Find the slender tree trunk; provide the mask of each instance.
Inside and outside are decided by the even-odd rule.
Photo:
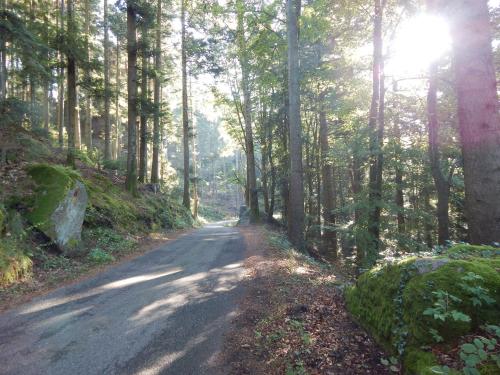
[[[137,17],[134,5],[130,0],[127,3],[127,40],[128,62],[127,76],[128,106],[128,143],[127,166],[126,187],[128,191],[135,195],[137,194],[137,157],[136,153],[137,149],[136,142],[137,100],[137,60],[136,19]]]
[[[111,101],[110,78],[110,67],[109,56],[110,52],[109,43],[109,30],[108,7],[108,0],[104,0],[104,160],[108,161],[112,159],[111,150],[111,126],[110,113]],[[121,88],[117,87],[117,91]]]
[[[439,125],[437,113],[437,64],[433,63],[430,68],[429,75],[429,85],[427,99],[428,133],[428,152],[432,174],[437,192],[437,209],[438,231],[438,243],[443,246],[449,238],[449,218],[448,211],[450,187],[442,171],[441,166],[439,148]]]
[[[159,184],[159,161],[160,139],[160,79],[161,57],[161,19],[162,21],[161,12],[162,14],[161,6],[162,0],[157,0],[156,29],[155,63],[154,93],[154,108],[153,131],[153,145],[151,179],[151,184]]]
[[[68,140],[67,163],[71,166],[75,166],[75,146],[76,130],[79,125],[77,121],[77,100],[76,77],[76,63],[75,58],[70,51],[67,57],[68,83],[67,95],[68,99],[68,127],[67,125]],[[76,31],[74,17],[74,0],[68,0],[67,7],[67,30],[70,38],[74,38]]]
[[[64,115],[65,111],[64,104],[65,99],[64,96],[65,71],[63,66],[64,64],[63,58],[63,54],[59,51],[59,64],[58,89],[58,143],[60,148],[63,148],[64,144]],[[60,0],[59,19],[60,23],[59,26],[59,38],[64,34],[64,0]]]
[[[141,102],[140,125],[139,159],[139,175],[138,179],[140,183],[145,183],[147,179],[147,127],[148,115],[146,110],[148,98],[148,64],[147,51],[143,50],[142,56],[141,87]],[[145,27],[143,30],[143,43],[144,45],[147,38],[147,33]]]
[[[4,100],[7,96],[7,81],[8,77],[7,64],[6,59],[7,61],[7,52],[5,35],[1,34],[0,37],[0,100]],[[6,4],[6,0],[1,0],[0,4],[2,12],[7,9]]]
[[[299,40],[298,19],[300,11],[300,0],[287,0],[287,29],[288,51],[288,84],[289,106],[289,127],[290,149],[290,189],[288,227],[288,235],[292,243],[299,248],[304,248],[304,202],[303,179],[302,156],[302,137],[300,107],[299,59],[298,48],[299,50]]]
[[[384,93],[383,82],[382,30],[383,9],[381,0],[374,0],[374,8],[373,57],[373,90],[370,111],[369,125],[370,137],[370,161],[369,184],[369,206],[368,231],[370,235],[370,239],[366,249],[363,249],[363,261],[368,265],[372,265],[375,261],[380,249],[380,224],[381,202],[381,180],[383,157],[381,145],[383,140],[383,114],[379,111],[384,108],[383,100],[380,96]]]
[[[189,176],[190,172],[189,149],[189,130],[188,107],[187,78],[187,62],[186,39],[186,0],[181,0],[181,29],[182,39],[181,43],[182,65],[182,111],[183,133],[183,143],[184,165],[183,198],[183,205],[188,209],[190,209],[190,190],[189,183],[190,185]]]
[[[120,154],[120,149],[121,145],[120,136],[121,123],[120,106],[119,104],[120,94],[120,45],[119,40],[117,40],[116,45],[116,83],[115,106],[115,145],[114,149],[115,153],[114,155],[114,159],[117,160]]]
[[[330,156],[329,135],[324,101],[325,97],[324,92],[320,96],[320,106],[321,106],[319,115],[320,133],[321,168],[322,182],[322,200],[324,228],[322,237],[325,255],[335,260],[337,256],[337,237],[335,229],[331,227],[335,225],[336,218],[334,213],[335,205],[335,201],[333,181],[333,165]]]
[[[241,83],[243,94],[243,117],[245,128],[245,136],[247,167],[247,177],[250,211],[250,221],[254,222],[258,220],[259,216],[258,193],[257,189],[255,156],[252,126],[252,107],[249,80],[249,65],[245,34],[245,13],[244,15],[245,8],[244,1],[238,0],[236,4],[237,10],[237,37],[239,61],[242,75]]]
[[[500,242],[500,123],[497,87],[492,49],[492,37],[487,0],[449,1],[447,12],[450,16],[453,47],[453,63],[455,71],[455,86],[458,102],[458,117],[464,166],[465,200],[465,208],[470,242],[474,244],[489,244],[493,242]]]

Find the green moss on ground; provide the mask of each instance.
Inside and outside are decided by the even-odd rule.
[[[32,260],[24,252],[17,241],[6,238],[0,238],[0,286],[7,286],[31,274],[32,266]]]
[[[57,207],[59,203],[63,200],[67,193],[75,185],[75,180],[80,178],[79,173],[62,165],[36,164],[28,167],[27,171],[29,176],[36,182],[37,186],[35,191],[34,206],[27,216],[31,223],[43,230],[48,229],[49,221],[51,215]]]
[[[464,245],[459,245],[449,249],[447,253],[454,255],[428,258],[410,258],[385,266],[375,268],[361,276],[355,285],[346,291],[347,306],[352,314],[365,328],[369,330],[378,342],[393,353],[397,353],[396,348],[403,343],[406,347],[404,363],[408,372],[414,374],[427,374],[431,365],[435,364],[432,354],[421,351],[421,347],[436,344],[429,330],[434,329],[444,338],[444,344],[455,344],[460,337],[473,332],[485,323],[498,324],[500,307],[500,257],[495,256],[496,248]],[[460,298],[461,302],[454,303],[451,308],[471,316],[470,322],[458,322],[448,318],[444,322],[423,314],[424,310],[434,305],[435,297],[431,292],[441,290]],[[489,296],[496,301],[490,305],[474,306],[470,295],[460,284],[464,282],[462,278],[469,272],[481,276],[482,280],[473,283],[487,289]],[[454,259],[456,254],[460,254],[459,259]],[[489,253],[492,257],[481,257]]]

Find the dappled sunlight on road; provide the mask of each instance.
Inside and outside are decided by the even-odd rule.
[[[25,374],[91,374],[114,373],[118,374],[189,373],[203,367],[202,373],[208,373],[224,331],[236,309],[235,297],[240,293],[240,282],[244,275],[243,260],[244,244],[238,230],[221,223],[208,225],[150,253],[109,269],[93,278],[63,288],[0,316],[0,362],[8,364],[0,370],[0,374],[20,373]]]

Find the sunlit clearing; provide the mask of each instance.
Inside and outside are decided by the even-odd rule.
[[[421,14],[402,24],[396,37],[389,47],[389,58],[386,65],[386,75],[409,76],[421,73],[426,71],[432,62],[449,52],[451,45],[451,39],[448,26],[444,19],[433,15]]]

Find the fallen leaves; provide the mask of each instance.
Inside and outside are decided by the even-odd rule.
[[[228,335],[226,348],[225,359],[230,365],[231,373],[246,374],[327,374],[333,375],[368,374],[386,374],[393,373],[389,366],[385,366],[380,362],[385,355],[367,333],[351,319],[346,309],[342,293],[331,281],[334,277],[321,267],[290,258],[287,253],[267,247],[263,239],[262,228],[250,227],[242,229],[253,252],[260,255],[252,257],[252,262],[247,262],[250,277],[247,281],[247,294],[241,305],[241,313],[235,322],[235,330]]]

